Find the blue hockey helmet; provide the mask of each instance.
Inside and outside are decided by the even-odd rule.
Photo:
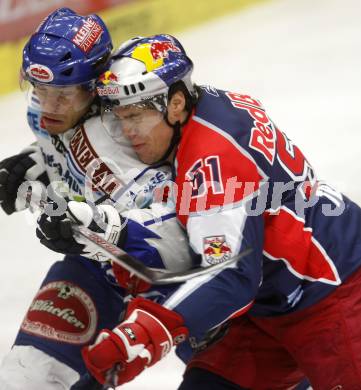
[[[160,102],[159,98],[164,101],[166,105],[169,88],[177,82],[182,81],[191,96],[196,94],[194,86],[191,80],[191,76],[193,69],[193,63],[187,55],[182,45],[175,37],[165,34],[161,34],[148,37],[138,37],[123,44],[114,55],[111,60],[111,65],[108,71],[101,75],[98,84],[97,91],[100,97],[106,99],[110,100],[113,104],[121,106],[143,102]]]
[[[113,46],[110,35],[103,21],[95,14],[83,16],[77,14],[69,8],[60,8],[50,14],[41,24],[26,44],[23,51],[23,59],[21,71],[23,79],[27,80],[33,83],[42,83],[55,86],[86,85],[90,88],[94,87],[97,77],[106,69]]]

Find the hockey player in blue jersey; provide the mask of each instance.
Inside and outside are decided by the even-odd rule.
[[[315,390],[361,388],[361,331],[359,325],[361,314],[361,234],[361,210],[356,204],[325,183],[317,181],[313,167],[300,150],[272,121],[259,101],[246,94],[223,91],[209,86],[195,87],[191,80],[193,65],[179,42],[169,35],[159,35],[138,40],[117,55],[109,70],[113,76],[107,85],[100,85],[100,94],[111,100],[113,113],[120,123],[119,127],[131,143],[140,160],[149,164],[166,157],[174,164],[174,181],[173,194],[179,220],[187,230],[190,245],[202,259],[203,267],[222,262],[249,247],[253,252],[234,266],[229,266],[218,272],[193,279],[172,292],[160,305],[138,297],[128,307],[125,320],[112,330],[103,330],[94,344],[84,349],[83,354],[88,369],[102,384],[111,371],[117,385],[129,381],[149,366],[155,364],[177,343],[187,337],[177,348],[177,354],[189,364],[180,390],[201,389],[239,389],[270,390],[295,388],[306,375]]]
[[[102,198],[116,199],[117,209],[130,220],[125,231],[120,232],[122,221],[118,212],[107,204],[96,206],[97,213],[106,226],[98,231],[102,236],[120,245],[136,257],[158,267],[165,267],[175,270],[189,267],[190,259],[184,235],[175,220],[173,211],[168,208],[149,204],[152,191],[169,176],[169,164],[151,168],[138,160],[129,143],[124,139],[113,140],[104,124],[108,121],[105,113],[101,119],[95,92],[95,80],[105,69],[111,54],[112,43],[104,22],[96,15],[81,16],[68,9],[63,8],[53,12],[42,22],[25,46],[23,54],[22,80],[30,85],[29,95],[28,122],[38,142],[17,155],[0,162],[0,200],[2,209],[9,214],[22,209],[25,203],[18,192],[28,188],[29,180],[34,196],[41,195],[48,184],[61,183],[61,191],[66,190],[67,200],[90,195],[93,203]],[[69,255],[52,265],[24,318],[13,347],[0,366],[0,390],[68,389],[87,371],[80,354],[81,347],[92,341],[101,328],[118,325],[124,308],[124,296],[141,292],[156,299],[162,292],[149,289],[149,285],[143,283],[118,267],[113,270],[109,262],[98,263],[101,253],[87,242],[64,239],[51,228],[50,217],[43,214],[40,219],[43,227],[37,233],[42,242],[52,249]],[[67,211],[85,225],[91,222],[94,209],[86,203],[71,201],[67,204]],[[179,237],[176,245],[167,240],[161,240],[163,233]],[[64,221],[60,215],[55,218],[58,224]],[[157,220],[167,219],[164,223],[157,226]],[[134,203],[138,210],[131,210]]]
[[[25,180],[32,180],[34,196],[41,184],[46,186],[52,181],[61,179],[67,173],[64,140],[68,137],[67,131],[84,120],[90,110],[94,97],[94,80],[104,69],[112,51],[112,41],[103,21],[96,15],[81,16],[68,9],[60,9],[48,15],[24,47],[22,77],[27,79],[33,84],[35,92],[29,95],[28,121],[37,139],[37,143],[32,145],[19,154],[8,158],[1,162],[0,197],[2,209],[8,214],[22,209],[21,201],[17,196],[18,189]],[[93,265],[86,266],[81,260],[72,262],[69,257],[62,262],[55,263],[49,271],[25,318],[13,347],[2,363],[0,370],[0,389],[56,389],[67,389],[80,378],[78,373],[80,366],[76,356],[76,350],[80,348],[79,342],[86,342],[96,331],[98,324],[98,315],[102,316],[101,307],[103,300],[111,303],[109,313],[105,322],[118,317],[123,308],[119,300],[117,290],[112,291],[99,282],[99,301],[95,301],[91,293],[92,285],[96,284],[99,273]],[[98,40],[89,45],[86,53],[71,41],[78,38],[77,34],[92,25]],[[75,182],[71,182],[68,174],[70,190],[77,193],[78,189]],[[65,320],[68,325],[56,323],[56,318]],[[40,104],[43,115],[37,115],[37,108]],[[77,327],[73,327],[69,321],[77,321]],[[50,313],[62,313],[59,317]],[[79,278],[81,274],[86,275],[83,279]]]

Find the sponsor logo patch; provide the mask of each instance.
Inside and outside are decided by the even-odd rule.
[[[213,236],[205,237],[203,240],[204,255],[206,260],[209,264],[217,264],[223,262],[227,260],[231,257],[231,251],[230,247],[227,243],[224,234],[219,236]]]
[[[120,94],[120,90],[118,86],[113,86],[115,87],[109,86],[105,86],[107,87],[97,87],[97,92],[99,96],[117,96]]]
[[[97,91],[99,96],[116,96],[120,94],[120,89],[118,86],[114,85],[109,85],[109,83],[113,83],[118,81],[118,77],[109,70],[105,72],[99,77],[99,81],[105,86],[99,87],[97,87]]]
[[[29,309],[21,326],[21,331],[41,337],[61,342],[72,344],[87,344],[95,334],[97,323],[97,311],[92,299],[86,292],[79,287],[71,283],[64,281],[56,281],[48,284],[41,288],[31,304]]]
[[[145,64],[147,72],[155,70],[163,66],[164,64],[164,59],[168,58],[170,52],[182,52],[172,41],[153,41],[155,42],[142,44],[135,48],[132,54],[132,58],[136,59],[143,62]]]
[[[118,81],[118,77],[112,72],[109,70],[105,72],[99,77],[99,81],[103,83],[101,84],[107,85],[111,82],[116,82]]]
[[[72,41],[75,45],[79,47],[82,51],[86,53],[90,51],[96,42],[99,40],[103,30],[100,24],[99,24],[93,19],[90,16],[83,24],[73,38]]]
[[[124,331],[129,337],[132,341],[135,341],[136,339],[136,337],[134,333],[131,328],[127,327],[126,328],[125,326]]]
[[[95,171],[89,174],[89,169],[96,159],[100,159],[89,140],[83,125],[81,125],[76,131],[70,142],[69,146],[71,151],[71,154],[80,170],[86,173],[87,177],[91,179],[93,186],[93,191],[98,189],[110,195],[117,189],[121,188],[123,184],[119,179],[114,176],[114,172],[102,161]]]
[[[26,72],[33,78],[36,80],[43,82],[51,82],[54,78],[53,72],[47,66],[39,64],[33,64],[28,67],[28,68]]]

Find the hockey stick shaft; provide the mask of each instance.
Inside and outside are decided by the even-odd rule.
[[[77,225],[73,225],[75,236],[80,236],[84,238],[100,249],[104,255],[130,272],[149,283],[159,285],[184,282],[193,278],[197,277],[221,270],[233,265],[252,252],[250,248],[231,258],[221,263],[208,266],[209,267],[200,267],[192,269],[186,271],[174,272],[168,270],[156,269],[147,267],[143,263],[129,255],[125,251],[110,243],[84,226]]]
[[[192,269],[186,271],[174,272],[164,269],[156,269],[145,266],[142,262],[126,253],[125,251],[110,243],[100,236],[83,225],[78,225],[74,223],[72,226],[75,238],[81,237],[97,247],[105,256],[141,279],[149,283],[157,285],[161,285],[184,282],[193,278],[208,274],[224,269],[233,265],[246,256],[252,251],[250,248],[235,256],[223,262],[205,267],[200,267]],[[26,195],[26,205],[31,206],[31,190]],[[37,206],[44,210],[48,203],[41,200]]]

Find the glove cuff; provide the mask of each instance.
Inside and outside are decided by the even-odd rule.
[[[182,316],[174,311],[168,309],[155,302],[145,299],[141,297],[137,297],[132,300],[128,305],[126,317],[130,316],[133,311],[137,309],[142,309],[149,314],[156,318],[166,329],[170,334],[174,346],[186,340],[188,336],[188,329],[184,324],[184,320]]]

